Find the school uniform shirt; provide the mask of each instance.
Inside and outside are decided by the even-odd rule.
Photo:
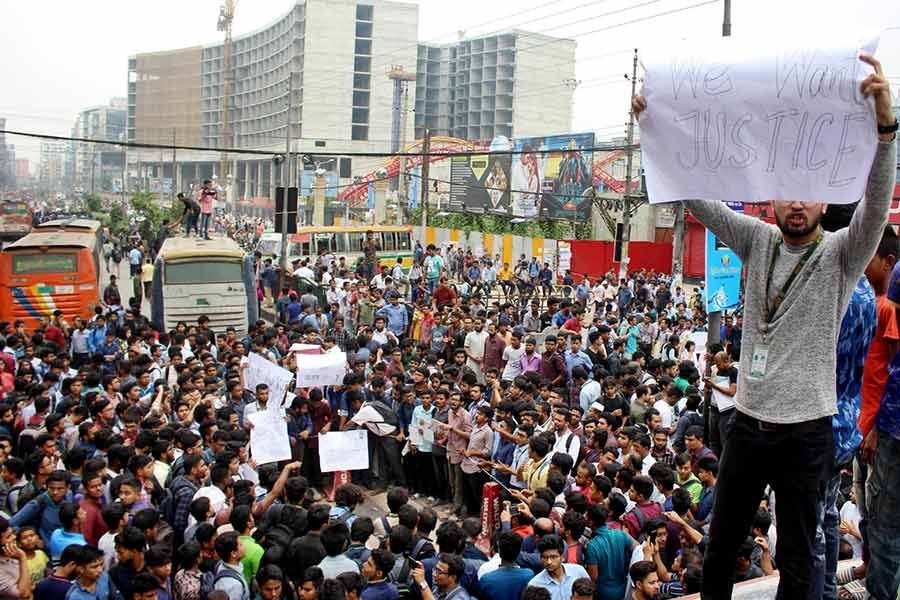
[[[530,580],[529,585],[539,587],[546,589],[550,592],[551,600],[570,600],[572,593],[572,586],[575,580],[589,577],[586,571],[582,566],[573,564],[563,563],[564,575],[562,581],[557,581],[550,576],[546,569]]]

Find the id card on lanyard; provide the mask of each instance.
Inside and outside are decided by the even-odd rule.
[[[753,344],[749,377],[755,379],[761,379],[766,375],[769,356],[769,347],[767,340],[768,329],[795,280],[819,245],[823,237],[820,230],[816,238],[798,261],[781,289],[770,302],[769,295],[775,264],[782,245],[781,238],[777,241],[774,249],[767,276],[764,300],[764,324],[762,330],[763,338],[762,342],[757,342]]]

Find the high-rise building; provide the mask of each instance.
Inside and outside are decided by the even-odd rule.
[[[214,148],[249,148],[284,152],[287,134],[289,89],[292,108],[290,118],[293,152],[340,151],[380,151],[386,148],[390,135],[393,86],[386,73],[395,63],[413,68],[416,60],[418,5],[386,0],[298,0],[289,12],[263,28],[233,38],[231,96],[228,105],[228,140],[224,134],[225,50],[223,43],[129,57],[128,141],[158,143],[186,145]],[[239,198],[266,195],[278,176],[269,158],[229,155]],[[219,172],[219,154],[211,151],[204,156],[194,152],[178,173],[181,181],[209,177]],[[323,167],[342,177],[351,177],[351,162],[346,158]],[[302,162],[298,160],[290,179],[297,185]],[[373,167],[375,161],[352,166],[359,170]],[[409,118],[407,139],[412,139],[413,123]],[[165,165],[160,165],[165,177],[170,176]]]
[[[521,31],[512,31],[440,45],[420,44],[418,50],[416,92],[415,135],[420,138],[426,126],[436,135],[444,135],[473,140],[489,140],[497,136],[535,136],[569,131],[571,129],[576,41]]]
[[[387,152],[391,141],[393,85],[387,73],[396,67],[416,74],[416,83],[409,86],[410,109],[415,108],[400,139],[415,140],[427,123],[436,133],[471,139],[489,139],[497,135],[529,136],[570,131],[572,87],[563,82],[574,81],[575,41],[516,31],[436,46],[417,44],[419,5],[391,0],[297,0],[288,13],[256,31],[233,37],[228,85],[224,42],[129,57],[127,136],[128,141],[207,148],[211,151],[179,152],[175,186],[184,191],[190,182],[220,176],[221,147],[284,152],[290,120],[291,151],[313,155],[308,164],[296,160],[288,181],[298,186],[302,169],[315,169],[317,152]],[[225,170],[229,178],[222,186],[234,185],[236,199],[267,195],[282,178],[270,158],[228,153]],[[171,163],[161,160],[159,151],[128,150],[129,170],[140,178],[172,178]],[[380,158],[342,158],[317,162],[346,184],[352,176],[369,172],[382,162]],[[225,87],[230,89],[226,122]]]
[[[21,183],[31,178],[30,160],[22,158],[22,159],[15,159],[15,175],[18,183]]]
[[[41,141],[40,148],[39,180],[42,188],[53,191],[62,191],[68,180],[66,169],[67,157],[70,152],[69,143],[65,142]]]
[[[15,151],[14,146],[6,144],[6,137],[5,133],[0,133],[0,188],[15,185]],[[5,118],[0,118],[0,131],[5,131],[6,127],[6,122]]]
[[[114,185],[114,180],[121,179],[124,157],[123,149],[107,144],[93,144],[89,142],[73,142],[71,147],[74,153],[72,165],[75,186],[91,192],[108,191],[119,191]],[[97,140],[124,141],[126,137],[127,100],[123,98],[112,98],[108,105],[92,107],[79,112],[72,131],[72,137]]]

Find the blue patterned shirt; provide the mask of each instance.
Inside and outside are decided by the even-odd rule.
[[[862,437],[857,425],[861,401],[861,387],[864,363],[871,343],[875,335],[877,323],[875,293],[864,275],[857,284],[842,321],[837,346],[836,378],[837,398],[837,414],[832,417],[832,421],[835,443],[835,455],[836,465],[844,464],[849,461],[862,441]]]

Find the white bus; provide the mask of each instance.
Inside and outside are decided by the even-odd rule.
[[[200,316],[205,315],[210,319],[210,328],[217,333],[224,332],[227,327],[234,327],[239,334],[245,333],[259,317],[253,258],[231,239],[217,237],[210,240],[175,237],[165,241],[156,258],[151,303],[152,323],[160,331],[171,331],[180,320],[190,325],[195,324]]]

